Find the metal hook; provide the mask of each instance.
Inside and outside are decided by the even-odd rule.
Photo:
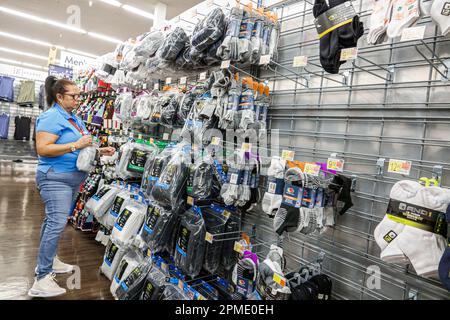
[[[438,57],[432,49],[422,40],[420,40],[427,50],[431,52],[432,56],[436,58],[444,67],[444,72],[441,72],[438,67],[436,67],[434,63],[429,59],[419,50],[418,45],[414,46],[417,52],[429,63],[432,68],[436,70],[442,77],[442,81],[446,81],[449,80],[449,69],[448,64],[450,64],[448,60],[444,61]]]

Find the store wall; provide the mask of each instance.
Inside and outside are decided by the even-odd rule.
[[[338,217],[336,227],[321,235],[307,237],[296,232],[283,240],[288,262],[288,269],[297,270],[300,264],[312,261],[320,251],[325,251],[324,269],[334,280],[334,299],[450,299],[450,294],[435,280],[429,280],[416,276],[413,268],[386,264],[379,259],[380,251],[373,238],[373,230],[384,216],[392,184],[403,179],[417,179],[424,176],[430,178],[434,165],[444,166],[442,185],[447,187],[450,183],[449,167],[450,149],[449,136],[450,112],[448,105],[450,101],[450,83],[441,81],[441,76],[416,50],[415,46],[431,60],[431,54],[419,41],[393,42],[369,47],[366,40],[372,1],[355,1],[354,5],[366,29],[365,35],[358,41],[359,56],[369,60],[378,66],[358,58],[354,63],[367,71],[353,67],[351,61],[343,65],[339,75],[324,74],[319,65],[317,34],[313,23],[312,6],[309,2],[299,1],[291,4],[275,7],[282,19],[282,30],[279,46],[279,63],[290,70],[276,66],[275,72],[268,70],[261,72],[261,78],[269,80],[273,89],[273,97],[268,120],[270,129],[280,129],[280,148],[295,150],[295,160],[306,161],[326,161],[331,153],[337,153],[339,158],[345,159],[344,175],[356,175],[356,188],[352,196],[354,205],[346,214]],[[439,58],[450,57],[450,39],[439,36],[440,32],[427,15],[418,25],[426,25],[425,41]],[[272,227],[272,221],[257,209],[246,218],[247,222],[265,225],[257,230],[257,236],[267,240],[276,240]],[[410,176],[387,173],[387,165],[390,158],[413,161]],[[308,56],[308,69],[317,75],[292,66],[293,56]],[[381,273],[381,288],[370,289],[372,271],[379,266]],[[377,176],[376,162],[379,157],[386,158],[385,173]],[[344,70],[351,72],[346,86],[321,77],[343,81]],[[394,65],[393,82],[387,81],[389,67]],[[305,83],[300,76],[309,77],[309,88],[295,82]],[[437,59],[432,60],[441,72],[444,68]],[[282,75],[287,76],[295,81],[285,79]],[[424,5],[432,3],[425,0]]]

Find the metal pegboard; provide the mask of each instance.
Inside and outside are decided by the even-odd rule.
[[[389,265],[379,258],[380,250],[373,239],[373,230],[384,216],[392,184],[403,179],[417,179],[423,176],[431,177],[436,165],[442,166],[442,187],[450,187],[450,134],[447,129],[450,123],[450,87],[443,75],[448,74],[450,51],[450,38],[442,37],[428,14],[421,18],[417,25],[426,25],[425,39],[401,42],[397,39],[373,46],[367,45],[368,20],[372,11],[372,2],[367,0],[352,2],[365,25],[365,35],[358,41],[359,57],[342,65],[338,75],[325,74],[320,65],[318,41],[313,22],[312,7],[313,1],[303,1],[282,1],[270,7],[278,12],[282,26],[280,36],[278,62],[259,74],[259,78],[269,81],[272,91],[272,101],[268,118],[268,129],[279,129],[280,149],[295,150],[295,160],[324,162],[334,152],[345,161],[344,174],[357,176],[356,189],[352,196],[354,205],[345,215],[337,217],[337,226],[320,235],[291,234],[283,246],[288,260],[288,268],[295,269],[302,263],[308,263],[321,251],[326,252],[324,268],[334,281],[333,298],[341,299],[450,299],[450,294],[435,280],[417,276],[411,266]],[[269,239],[274,235],[272,221],[258,208],[246,217],[246,223],[258,224],[258,236]],[[410,177],[387,173],[387,161],[391,158],[413,161]],[[379,266],[381,273],[381,289],[369,289],[366,283],[370,266]],[[308,56],[308,65],[303,68],[293,68],[292,58],[300,55]],[[386,159],[385,166],[381,169],[377,164],[380,158]]]

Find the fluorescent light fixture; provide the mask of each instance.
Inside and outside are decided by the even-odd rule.
[[[10,49],[8,48],[0,47],[0,51],[20,55],[29,57],[43,60],[48,61],[48,57],[43,56],[21,51]]]
[[[0,7],[0,12],[2,12],[34,21],[50,25],[57,27],[75,32],[81,33],[85,33],[87,32],[83,29],[68,25],[63,23],[48,19],[36,16],[23,12],[8,8],[1,6]]]
[[[99,0],[102,2],[112,5],[112,6],[121,7],[122,5],[119,1],[113,0]]]
[[[99,57],[98,56],[93,54],[78,50],[74,49],[66,48],[68,49],[64,48],[61,50],[65,50],[72,53],[77,54],[91,58],[95,59]]]
[[[154,19],[154,15],[153,14],[143,10],[137,8],[129,5],[123,5],[122,8],[128,11],[136,14],[141,16],[152,20]]]
[[[40,69],[47,70],[48,68],[41,66],[33,64],[21,62],[16,60],[1,58],[0,57],[0,62],[10,63],[12,64],[16,64],[29,67]]]
[[[118,39],[107,36],[93,32],[88,32],[88,35],[95,38],[110,42],[117,44],[122,43],[122,41]]]
[[[28,43],[32,43],[43,46],[48,47],[53,47],[53,46],[60,50],[63,50],[77,54],[83,55],[87,57],[95,58],[99,57],[97,55],[74,49],[65,48],[65,47],[58,45],[54,45],[48,42],[33,39],[14,34],[9,33],[0,31],[0,36],[2,36],[17,40],[23,41]]]

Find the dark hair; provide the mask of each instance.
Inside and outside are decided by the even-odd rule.
[[[48,107],[50,107],[56,102],[56,98],[57,94],[63,94],[67,92],[67,91],[66,87],[70,85],[76,85],[75,83],[71,81],[66,79],[61,79],[59,81],[56,77],[52,76],[48,76],[45,81],[45,87],[46,99]]]

